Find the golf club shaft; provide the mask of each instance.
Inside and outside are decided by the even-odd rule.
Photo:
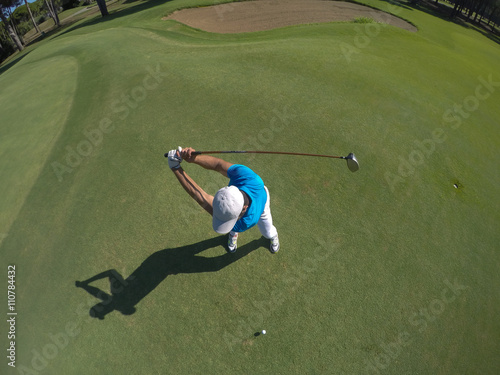
[[[339,159],[343,159],[346,157],[338,156],[327,155],[317,154],[303,153],[289,152],[267,151],[196,151],[192,153],[196,155],[203,154],[224,154],[243,153],[266,154],[271,154],[290,155],[305,156],[318,157],[335,158]]]

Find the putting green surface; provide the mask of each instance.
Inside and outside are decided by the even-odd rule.
[[[0,260],[8,289],[7,265],[16,265],[16,369],[2,362],[2,374],[422,374],[497,374],[500,367],[499,272],[498,151],[500,107],[499,45],[483,35],[409,7],[371,0],[366,4],[394,13],[419,27],[416,33],[377,24],[334,23],[297,26],[255,33],[228,35],[207,33],[161,18],[182,7],[212,4],[208,1],[123,3],[108,19],[89,18],[47,38],[0,72],[0,209]],[[269,155],[235,155],[224,158],[247,165],[261,175],[271,193],[273,218],[280,234],[281,251],[271,256],[256,227],[240,236],[237,254],[226,254],[225,241],[211,230],[211,218],[188,197],[169,170],[163,153],[180,145],[203,149],[245,149],[357,155],[361,169],[353,175],[342,160]],[[110,270],[126,281],[113,281],[114,302],[98,305],[105,319],[92,318],[88,311],[102,301],[74,284]],[[189,164],[184,169],[211,194],[228,182],[224,177]],[[109,280],[104,278],[89,284],[110,295]],[[3,346],[9,348],[8,323],[3,323]],[[254,336],[264,328],[268,334]]]

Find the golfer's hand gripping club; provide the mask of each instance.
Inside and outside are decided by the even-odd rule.
[[[173,150],[169,151],[166,155],[168,159],[169,168],[172,169],[176,169],[180,168],[180,164],[183,160],[181,156],[182,148],[179,146],[177,150]]]

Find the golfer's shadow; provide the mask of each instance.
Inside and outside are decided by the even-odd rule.
[[[151,255],[129,276],[125,279],[115,269],[107,270],[84,281],[76,281],[75,285],[81,288],[102,301],[90,308],[90,316],[102,319],[109,313],[116,310],[125,315],[132,315],[136,310],[135,305],[152,291],[169,275],[174,275],[180,273],[191,273],[216,272],[242,258],[266,243],[264,238],[253,241],[237,249],[235,253],[225,253],[219,256],[211,257],[205,257],[197,255],[205,250],[219,246],[224,246],[227,240],[227,236],[220,236],[215,238],[202,241],[194,244],[176,248],[160,250]],[[103,278],[109,278],[111,295],[89,284]]]

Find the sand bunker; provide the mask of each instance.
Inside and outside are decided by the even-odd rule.
[[[346,2],[323,0],[257,0],[223,4],[205,7],[185,9],[175,12],[164,19],[176,20],[191,27],[214,33],[241,33],[267,30],[300,24],[319,23],[337,21],[352,21],[359,17],[367,17],[379,22],[399,27],[412,32],[417,31],[416,27],[401,19],[384,12],[360,5]]]

